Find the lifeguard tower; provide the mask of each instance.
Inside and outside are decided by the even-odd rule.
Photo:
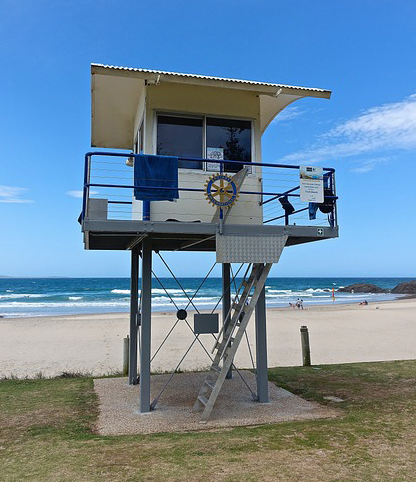
[[[147,412],[156,407],[158,399],[150,400],[152,281],[152,254],[167,251],[216,252],[216,262],[222,264],[222,324],[217,313],[200,313],[189,295],[187,307],[179,307],[176,313],[177,323],[193,316],[195,342],[202,333],[212,333],[215,338],[211,359],[211,368],[199,393],[195,393],[194,411],[202,411],[201,422],[207,421],[223,384],[230,376],[236,353],[254,311],[255,315],[257,389],[253,397],[259,402],[268,402],[265,283],[273,263],[277,263],[284,247],[338,236],[334,169],[261,162],[261,136],[277,114],[294,101],[307,97],[330,99],[330,91],[320,89],[161,71],[92,64],[92,147],[101,149],[86,153],[83,206],[81,220],[85,248],[92,250],[125,250],[131,252],[130,336],[129,384],[138,384],[138,333],[140,341],[140,412]],[[143,259],[139,302],[139,258]],[[231,287],[238,278],[238,286],[232,298]],[[189,307],[197,312],[191,315],[186,311]],[[239,268],[232,272],[233,263],[239,264]]]

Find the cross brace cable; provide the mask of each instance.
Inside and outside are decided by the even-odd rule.
[[[189,299],[189,297],[183,289],[182,287],[181,287],[187,297],[188,297],[189,301],[188,304],[185,309],[187,309],[192,302],[193,307],[194,306],[192,301],[198,293],[199,291],[202,287],[205,282],[206,281],[216,265],[216,262],[214,262],[214,263],[203,280],[202,281],[197,289],[191,298]],[[199,311],[197,309],[197,311],[199,315]]]
[[[160,397],[163,393],[172,379],[174,375],[196,341],[198,341],[201,346],[207,354],[212,362],[212,359],[208,351],[203,344],[199,338],[199,333],[198,335],[194,335],[194,339],[174,370],[167,381],[153,401],[151,405],[151,409],[154,409],[156,406]],[[184,289],[159,253],[158,254],[182,290],[189,301],[185,309],[187,309],[191,303],[199,313],[192,301],[199,291],[211,273],[217,263],[214,263],[201,283],[191,298],[187,294]],[[179,321],[178,318],[174,325],[168,333],[155,353],[151,359],[151,362],[160,350],[168,338]],[[162,288],[175,306],[178,310],[178,307],[158,277],[152,272]],[[185,321],[188,326],[192,332],[194,332],[186,319]]]
[[[241,264],[235,275],[227,287],[227,291],[230,289],[234,281],[234,285],[235,283],[235,278],[243,267],[244,263],[242,264]],[[224,297],[225,294],[223,290],[223,293],[219,300],[214,307],[211,312],[212,315],[216,309],[221,302]],[[231,270],[232,272],[232,269],[230,265]]]
[[[161,255],[159,251],[158,253],[157,253],[161,260],[177,283],[187,298],[188,298],[189,302],[188,307],[190,303],[191,304],[197,312],[198,314],[200,313],[199,311],[192,301],[192,300],[188,295],[184,289],[182,285],[176,277],[164,259]]]
[[[182,362],[185,358],[189,352],[196,341],[199,335],[196,335],[195,339],[194,339],[189,347],[171,374],[169,378],[159,393],[152,402],[150,408],[151,410],[155,408],[161,395],[162,395],[168,385],[177,371]]]

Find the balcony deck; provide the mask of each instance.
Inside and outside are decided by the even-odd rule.
[[[80,220],[84,237],[85,248],[91,250],[126,250],[140,243],[144,237],[151,237],[154,250],[216,251],[216,235],[219,230],[219,224],[215,222],[151,221],[134,219],[132,196],[132,168],[126,166],[125,160],[130,154],[97,152],[87,154],[85,158],[85,168],[83,210]],[[333,210],[327,215],[322,215],[319,211],[314,220],[307,216],[308,206],[300,202],[299,189],[299,166],[275,165],[260,163],[246,164],[261,167],[262,189],[257,192],[240,191],[240,198],[251,199],[255,196],[263,211],[263,223],[239,224],[240,217],[229,218],[222,226],[222,235],[253,236],[277,236],[288,235],[287,246],[294,245],[338,237],[338,228],[336,216],[336,203],[334,169],[324,168],[330,177],[333,202]],[[90,202],[94,197],[107,202],[105,215],[101,216],[89,209]],[[184,196],[190,192],[195,196],[200,196],[205,207],[204,190],[199,188],[189,188],[189,184],[179,184],[179,191],[183,191]],[[295,210],[288,216],[279,200],[284,197],[289,200]],[[125,184],[130,178],[130,184]],[[209,173],[205,171],[205,178]],[[95,159],[96,165],[91,161]]]
[[[140,221],[110,220],[90,220],[86,218],[82,226],[85,248],[92,250],[123,250],[130,249],[133,244],[139,242],[141,237],[148,236],[152,239],[153,249],[160,250],[215,251],[215,238],[218,228],[215,224],[209,223],[158,222]],[[338,237],[338,227],[297,226],[293,225],[284,226],[266,225],[234,225],[224,224],[223,229],[223,235],[232,235],[275,236],[288,235],[287,246]]]

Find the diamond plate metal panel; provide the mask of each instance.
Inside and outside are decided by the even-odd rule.
[[[219,263],[241,263],[245,262],[252,263],[274,263],[278,262],[283,249],[286,243],[288,235],[278,236],[259,236],[253,235],[249,236],[221,235],[217,234],[216,239],[216,261]]]

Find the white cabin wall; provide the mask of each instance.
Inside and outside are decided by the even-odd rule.
[[[140,97],[139,101],[134,120],[134,130],[135,134],[134,138],[136,141],[138,132],[142,120],[144,116],[146,100],[147,88],[145,85],[142,91],[142,95]]]
[[[138,133],[142,120],[144,123],[144,132],[146,132],[145,115],[146,98],[147,86],[144,86],[142,93],[140,97],[136,113],[134,120],[134,144],[135,144],[138,137]],[[142,201],[136,200],[133,194],[132,199],[133,202],[132,207],[132,220],[142,220],[143,206]],[[133,168],[132,170],[132,180],[133,178]],[[132,151],[134,148],[133,144]]]
[[[145,130],[145,152],[149,154],[156,154],[157,116],[158,112],[169,113],[195,114],[205,116],[231,117],[252,120],[252,161],[261,162],[260,102],[259,98],[255,93],[231,89],[225,89],[170,83],[162,83],[158,85],[150,85],[146,87]],[[169,219],[175,219],[179,221],[191,221],[211,222],[217,208],[209,204],[203,192],[190,192],[180,191],[180,199],[173,202],[164,202],[160,201],[151,203],[151,221],[165,221]],[[231,224],[262,224],[263,220],[260,195],[240,195],[239,199],[230,212],[227,222]],[[214,172],[190,169],[179,169],[179,187],[203,188],[208,179]],[[247,176],[242,189],[249,191],[261,191],[261,167],[252,165],[252,173]],[[141,212],[135,205],[138,201],[133,201],[134,219],[141,219]]]

